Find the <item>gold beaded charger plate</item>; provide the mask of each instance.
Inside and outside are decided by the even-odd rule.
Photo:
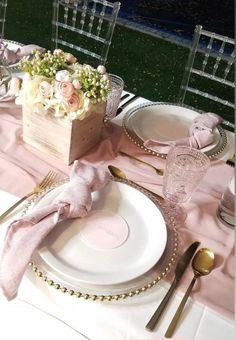
[[[140,187],[125,180],[113,180],[105,189],[93,194],[93,200],[92,217],[94,212],[108,211],[112,209],[125,220],[124,229],[116,229],[122,236],[109,247],[110,242],[95,242],[99,238],[97,232],[103,232],[99,226],[94,237],[90,238],[89,233],[83,233],[92,226],[87,223],[85,228],[77,222],[65,222],[55,228],[36,251],[30,263],[35,273],[51,286],[79,297],[104,300],[115,300],[138,294],[154,286],[164,277],[168,274],[175,262],[178,250],[178,235],[174,219],[170,216],[168,211],[162,208],[160,203],[149,193]],[[54,192],[60,187],[56,188],[36,201],[30,201],[30,207],[39,205],[43,198]],[[86,259],[81,259],[84,250]],[[100,218],[99,213],[92,221]],[[147,211],[140,214],[139,210]],[[107,218],[111,218],[108,213]],[[126,229],[128,225],[128,234]]]
[[[172,141],[187,137],[189,137],[189,129],[193,121],[200,113],[193,109],[182,104],[181,105],[161,102],[159,103],[145,103],[137,106],[127,112],[123,120],[123,127],[124,131],[130,140],[136,144],[139,147],[150,153],[159,157],[165,158],[166,154],[157,152],[147,148],[144,146],[144,142],[149,139],[164,141]],[[227,144],[227,137],[223,128],[219,125],[213,130],[214,138],[213,143],[201,149],[209,158],[214,157],[223,151]]]

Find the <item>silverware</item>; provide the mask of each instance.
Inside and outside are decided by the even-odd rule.
[[[210,274],[213,268],[214,264],[214,254],[211,250],[206,248],[201,248],[196,254],[193,259],[192,263],[192,267],[194,272],[194,276],[181,302],[168,328],[165,334],[165,337],[168,338],[172,337],[173,334],[184,307],[186,303],[197,278]]]
[[[226,164],[227,164],[233,167],[235,166],[235,153],[231,158],[227,159]]]
[[[118,108],[116,115],[120,114],[125,107],[134,101],[138,98],[140,97],[136,95],[134,96],[130,99],[127,101],[122,105]]]
[[[48,187],[49,187],[53,184],[55,180],[57,175],[55,172],[51,171],[49,171],[49,172],[37,186],[30,192],[24,196],[14,204],[2,214],[0,216],[0,222],[8,215],[19,205],[25,200],[30,197],[36,194],[41,192]]]
[[[115,178],[128,180],[131,184],[134,184],[140,188],[141,188],[148,192],[152,195],[156,197],[159,201],[163,201],[164,199],[163,197],[147,189],[133,181],[129,180],[126,176],[124,172],[120,169],[112,165],[108,165],[108,168],[112,176],[116,177]]]
[[[129,98],[129,93],[124,94],[122,97],[121,95],[120,102],[127,98],[128,96]]]
[[[200,244],[201,243],[197,241],[193,243],[192,243],[180,258],[176,266],[175,271],[175,277],[167,293],[158,307],[145,327],[150,331],[152,331],[156,325],[159,320],[169,301],[176,287],[183,275],[194,254],[196,250]]]
[[[132,155],[126,153],[122,151],[119,151],[119,154],[129,157],[146,165],[153,169],[158,175],[163,176],[164,172],[162,169],[159,169],[143,160],[136,157]]]

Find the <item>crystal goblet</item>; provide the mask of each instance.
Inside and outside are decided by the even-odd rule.
[[[106,111],[104,117],[104,121],[105,123],[110,120],[114,118],[116,115],[117,110],[120,102],[121,95],[124,88],[124,82],[122,78],[116,75],[112,74],[110,74],[111,84],[111,90],[108,95],[107,102]]]
[[[176,146],[171,148],[167,156],[166,162],[166,166],[163,179],[163,193],[165,197],[169,202],[169,207],[177,221],[181,221],[185,220],[186,216],[186,212],[181,204],[190,200],[191,196],[203,178],[207,171],[210,166],[210,161],[208,157],[201,151],[188,146]]]

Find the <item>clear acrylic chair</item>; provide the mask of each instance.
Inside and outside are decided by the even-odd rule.
[[[190,50],[182,81],[178,99],[178,102],[182,104],[187,104],[193,107],[197,108],[201,111],[209,111],[217,113],[221,115],[225,118],[225,116],[233,118],[235,108],[234,97],[235,84],[234,83],[235,41],[228,37],[204,30],[199,24],[195,28],[192,46]],[[234,124],[225,121],[225,124],[234,128]]]
[[[0,38],[3,38],[4,36],[4,32],[6,16],[7,0],[0,0]]]
[[[99,64],[104,65],[106,62],[118,13],[120,8],[120,2],[111,2],[103,0],[53,0],[53,7],[52,32],[52,49],[60,48],[66,51],[71,52],[78,57],[79,61],[98,65]]]

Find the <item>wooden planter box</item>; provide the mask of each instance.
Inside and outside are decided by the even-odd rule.
[[[104,111],[102,114],[101,103],[99,109],[100,114],[94,111],[86,118],[82,120],[76,120],[70,121],[62,118],[58,118],[48,115],[43,115],[30,111],[27,107],[23,107],[23,140],[37,149],[57,158],[61,160],[68,165],[81,156],[97,143],[100,139],[103,122],[103,120],[106,104],[104,102]]]

